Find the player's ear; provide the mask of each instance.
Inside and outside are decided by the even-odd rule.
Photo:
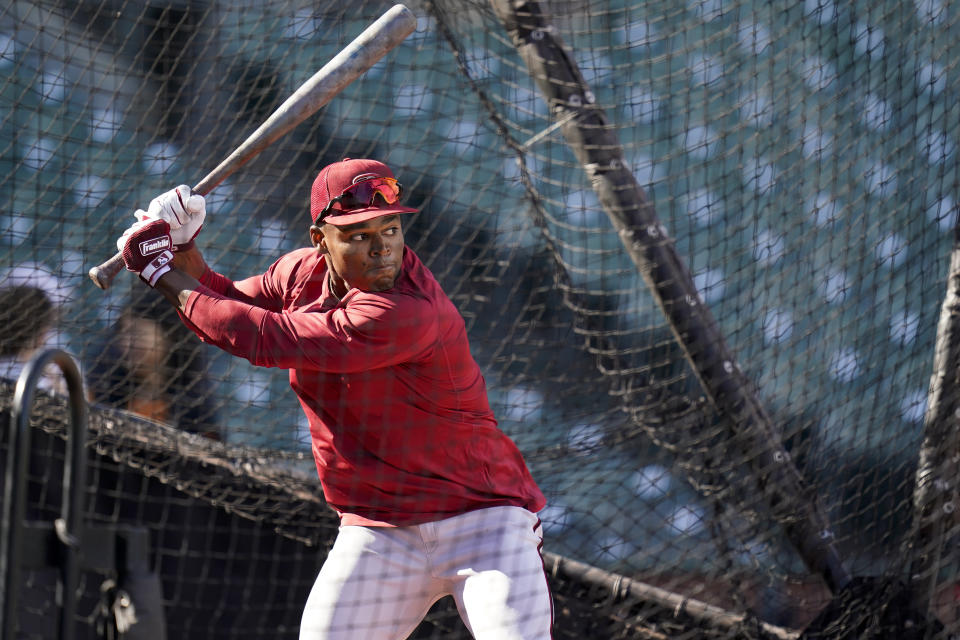
[[[324,233],[320,225],[311,225],[309,231],[312,245],[321,253],[325,253],[327,252],[324,240],[325,238]]]

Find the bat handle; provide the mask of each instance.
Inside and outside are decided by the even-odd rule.
[[[88,273],[90,278],[98,288],[105,290],[110,287],[113,280],[118,273],[126,268],[121,253],[117,252],[115,255],[103,263],[90,269]]]

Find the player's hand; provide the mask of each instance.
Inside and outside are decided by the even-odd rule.
[[[172,251],[180,251],[190,248],[194,239],[200,231],[205,219],[205,199],[198,194],[193,194],[191,188],[186,185],[181,185],[158,196],[151,201],[147,210],[136,210],[135,217],[139,220],[164,220],[170,225],[171,237],[174,245]]]
[[[170,225],[164,220],[147,220],[136,221],[117,241],[117,246],[121,253],[127,270],[137,273],[149,286],[154,287],[162,276],[171,270],[173,258]]]

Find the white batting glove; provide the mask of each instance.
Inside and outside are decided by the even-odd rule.
[[[134,213],[138,221],[149,220],[165,220],[170,226],[170,235],[174,244],[173,251],[180,251],[193,247],[193,240],[199,232],[205,219],[205,199],[198,194],[192,194],[189,186],[181,185],[158,196],[151,201],[147,210],[138,210]]]

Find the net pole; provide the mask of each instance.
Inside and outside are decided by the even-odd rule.
[[[572,559],[547,552],[543,553],[545,566],[549,574],[554,576],[561,575],[584,584],[600,587],[608,591],[613,599],[623,599],[629,597],[645,602],[651,602],[671,611],[675,617],[687,615],[697,620],[725,630],[734,630],[748,622],[748,615],[730,612],[720,607],[624,576],[609,572]],[[779,640],[798,640],[800,632],[760,621],[756,622],[767,636]]]
[[[703,303],[686,266],[679,257],[651,202],[624,163],[622,148],[575,63],[571,59],[538,2],[518,0],[490,0],[493,7],[546,100],[550,110],[570,146],[580,162],[627,251],[643,277],[711,403],[730,425],[729,441],[747,455],[759,492],[807,566],[821,577],[834,593],[851,580],[835,547],[830,527],[809,487],[793,463],[749,379],[742,373],[711,312]]]
[[[956,471],[960,462],[960,215],[955,225],[955,236],[950,258],[947,286],[939,315],[932,373],[928,393],[928,404],[924,419],[924,432],[914,486],[913,522],[909,539],[910,577],[911,586],[918,605],[927,608],[938,590],[940,568],[959,562],[956,546],[948,543],[958,533],[960,498]]]

